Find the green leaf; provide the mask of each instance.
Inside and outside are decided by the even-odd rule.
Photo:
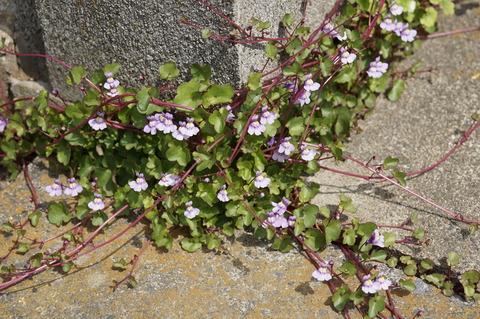
[[[266,57],[272,59],[270,60],[277,61],[278,59],[278,51],[279,51],[277,47],[271,44],[267,44],[265,47],[265,55]]]
[[[451,267],[458,264],[459,263],[460,255],[459,255],[455,252],[449,252],[448,255],[447,260],[447,264],[450,268]]]
[[[415,284],[411,281],[413,280],[406,280],[400,279],[399,281],[400,287],[401,287],[409,291],[409,292],[413,292],[416,288]]]
[[[211,67],[207,64],[206,64],[202,66],[198,64],[194,64],[190,67],[190,71],[194,80],[201,81],[207,81],[210,79],[211,75]]]
[[[438,13],[437,12],[434,8],[430,7],[429,7],[425,9],[425,13],[424,14],[420,19],[420,23],[426,28],[432,27],[435,25],[437,18]]]
[[[344,231],[343,236],[343,244],[347,245],[352,246],[355,244],[357,235],[355,230],[353,229],[348,229]]]
[[[68,85],[77,85],[81,83],[84,77],[85,78],[87,75],[87,73],[83,66],[76,66],[71,69],[67,76],[67,80],[66,81]]]
[[[73,261],[69,261],[65,263],[64,263],[62,267],[62,271],[66,273],[68,273],[71,269],[73,265]]]
[[[199,91],[201,85],[195,80],[190,80],[192,81],[181,83],[177,89],[177,93],[174,99],[174,103],[177,104],[194,108],[201,104],[202,104],[203,100],[202,95]]]
[[[179,76],[180,72],[177,68],[175,63],[173,62],[167,62],[167,63],[159,67],[160,78],[169,81]]]
[[[336,220],[332,220],[330,221],[324,221],[325,231],[325,238],[327,246],[330,242],[331,242],[338,239],[340,235],[341,231],[342,224],[340,221]]]
[[[288,66],[283,69],[283,74],[286,76],[291,76],[300,74],[302,72],[302,68],[300,64],[301,63],[295,62],[291,65],[293,66]]]
[[[43,255],[42,253],[38,253],[29,258],[30,262],[30,266],[33,268],[36,268],[41,266],[43,257]]]
[[[71,155],[71,147],[67,142],[63,141],[62,142],[58,144],[57,155],[57,160],[62,164],[66,166],[69,164]]]
[[[388,96],[389,100],[394,101],[400,100],[399,99],[400,97],[405,88],[405,81],[401,79],[398,79],[393,82],[393,85],[391,89],[388,94]]]
[[[408,265],[404,268],[404,273],[409,276],[415,276],[417,272],[417,265],[413,263]]]
[[[171,161],[176,161],[179,165],[184,166],[186,166],[190,160],[190,154],[189,150],[178,145],[169,148],[166,153],[166,157]]]
[[[375,296],[374,298],[370,299],[369,304],[368,316],[371,318],[373,318],[379,313],[385,309],[385,296]]]
[[[262,73],[258,72],[256,73],[251,73],[249,74],[247,86],[252,90],[255,90],[261,87],[262,84],[261,84],[260,80],[262,76]]]
[[[335,134],[339,135],[340,136],[349,136],[350,131],[351,115],[349,109],[346,107],[340,107],[333,110],[336,114],[336,120],[334,128],[335,130]]]
[[[282,21],[284,25],[288,28],[292,26],[294,22],[294,19],[293,14],[289,13],[286,13],[283,18]]]
[[[442,288],[444,283],[445,279],[441,274],[435,273],[434,274],[430,274],[425,277],[425,279],[439,288]]]
[[[326,246],[326,244],[325,235],[320,232],[320,230],[316,229],[310,229],[305,232],[305,244],[309,246],[312,250],[317,251],[322,248]]]
[[[387,256],[387,252],[384,250],[375,250],[377,251],[372,251],[370,255],[369,260],[379,261],[383,261],[385,260]]]
[[[383,165],[383,169],[385,170],[389,168],[391,168],[397,165],[399,161],[398,159],[394,158],[393,158],[389,156],[384,161]]]
[[[355,213],[357,209],[356,208],[352,203],[352,199],[342,194],[339,195],[340,201],[339,208],[344,210],[345,211]]]
[[[314,205],[306,205],[304,208],[303,212],[304,216],[304,224],[306,228],[309,228],[315,225],[316,223],[316,216],[319,210],[318,206]]]
[[[127,267],[127,263],[123,258],[118,261],[114,263],[112,267],[115,268],[122,269],[120,270],[125,270]]]
[[[150,96],[147,88],[146,87],[142,87],[142,89],[136,94],[135,98],[138,102],[137,103],[137,108],[138,112],[142,114],[146,114],[147,112],[151,97]]]
[[[48,217],[49,222],[59,227],[64,223],[69,222],[72,217],[73,216],[69,213],[67,208],[61,203],[51,203],[49,207],[49,210],[47,214],[47,219]]]
[[[119,70],[120,69],[120,65],[117,63],[111,63],[113,64],[109,64],[105,65],[104,69],[104,73],[112,73],[112,75],[116,74]]]
[[[348,285],[342,285],[335,293],[332,297],[332,301],[335,308],[340,311],[340,310],[344,309],[345,306],[349,299],[350,295],[350,291],[348,287]]]
[[[427,258],[426,258],[421,261],[420,266],[424,268],[425,270],[429,270],[433,269],[434,265],[434,263],[431,259]]]
[[[301,192],[300,190],[299,198],[302,203],[307,203],[319,193],[319,184],[312,182],[311,182],[309,186],[306,185],[302,187]]]
[[[385,247],[388,247],[394,244],[395,242],[395,235],[391,233],[385,233],[381,234],[384,236],[384,241],[383,243]]]
[[[272,244],[271,248],[275,250],[278,250],[282,252],[287,252],[294,248],[290,236],[286,236],[282,237],[277,237]]]
[[[203,99],[205,107],[222,103],[226,103],[231,102],[234,92],[233,88],[229,85],[219,85],[215,84],[210,86],[205,94],[204,93]]]
[[[202,247],[202,243],[201,243],[199,238],[185,238],[181,241],[181,245],[183,249],[189,252],[194,252],[198,250]]]
[[[65,110],[65,114],[69,117],[73,119],[77,119],[86,117],[89,112],[87,108],[82,102],[78,101],[72,105],[68,105]]]
[[[36,211],[28,216],[28,220],[29,219],[32,226],[35,227],[38,225],[40,217],[41,217],[42,213],[40,211]]]
[[[202,29],[201,31],[201,35],[203,39],[205,39],[210,38],[212,34],[211,30],[207,29]]]
[[[448,15],[449,14],[454,14],[454,4],[452,0],[441,0],[440,3],[440,7],[444,12],[444,13]]]
[[[224,116],[217,110],[215,110],[209,117],[208,122],[214,126],[214,130],[218,133],[222,132],[226,124],[225,119],[226,121],[226,116]]]
[[[354,263],[350,261],[346,262],[342,265],[342,266],[337,269],[342,272],[343,272],[343,275],[341,276],[345,277],[352,276],[356,274],[356,268]]]
[[[303,133],[305,129],[304,120],[302,117],[293,117],[286,123],[285,127],[289,128],[289,132],[291,136],[299,136]]]
[[[25,253],[29,251],[30,247],[28,244],[21,242],[19,243],[18,244],[17,253]]]
[[[395,169],[393,173],[394,178],[398,181],[400,185],[405,186],[406,186],[406,179],[405,181],[406,174],[405,172],[401,172],[397,169]]]
[[[91,221],[93,226],[101,226],[108,218],[108,216],[102,211],[96,211],[92,216],[92,217]]]

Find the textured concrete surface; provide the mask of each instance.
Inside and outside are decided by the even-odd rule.
[[[201,38],[200,31],[180,23],[181,18],[186,18],[189,22],[227,37],[233,26],[205,6],[193,0],[180,1],[172,0],[152,0],[139,2],[133,0],[109,1],[103,0],[99,1],[81,0],[75,2],[63,0],[42,0],[35,3],[43,33],[46,54],[57,58],[71,65],[83,65],[91,71],[102,67],[106,64],[116,62],[121,64],[122,68],[118,76],[124,85],[138,87],[142,84],[136,77],[144,75],[148,84],[159,84],[158,66],[172,60],[180,66],[182,79],[189,79],[189,66],[194,63],[209,64],[213,67],[213,77],[217,83],[238,83],[241,79],[245,80],[249,72],[258,66],[258,55],[262,55],[260,45],[242,46]],[[271,35],[275,36],[278,32],[279,22],[285,13],[291,12],[299,18],[304,1],[296,0],[259,1],[243,0],[229,1],[213,0],[207,2],[245,28],[252,16],[272,22]],[[54,88],[73,96],[79,93],[72,89],[68,90],[64,83],[65,69],[51,62],[47,62],[50,80]],[[318,15],[309,20],[318,21],[332,6],[333,0],[321,0],[312,4],[316,9],[310,11]]]
[[[224,245],[230,254],[208,252],[186,253],[179,248],[180,232],[171,251],[149,248],[142,256],[135,274],[139,285],[133,289],[123,285],[113,293],[111,280],[120,280],[126,273],[111,270],[113,262],[121,258],[128,260],[139,251],[145,236],[145,225],[139,225],[115,242],[79,260],[68,275],[50,269],[0,293],[0,313],[2,318],[62,317],[67,318],[184,318],[343,318],[340,314],[332,310],[330,292],[327,286],[310,278],[314,267],[297,250],[286,254],[269,251],[267,242],[255,240],[250,233],[237,232],[234,238],[225,238]],[[438,159],[450,149],[468,125],[471,113],[479,112],[478,95],[480,66],[475,54],[479,51],[480,33],[476,32],[425,41],[422,51],[395,67],[400,71],[419,59],[425,60],[424,68],[437,67],[437,72],[419,74],[407,82],[407,89],[401,100],[393,103],[380,99],[374,114],[361,124],[365,132],[354,137],[348,146],[352,155],[366,161],[373,155],[399,157],[403,169],[410,171],[420,169]],[[358,218],[385,224],[395,224],[406,219],[413,212],[419,212],[418,226],[428,229],[433,244],[425,249],[400,248],[419,258],[426,256],[438,260],[452,249],[463,256],[455,270],[478,269],[479,234],[468,235],[466,227],[393,187],[322,172],[314,178],[322,184],[318,204],[335,204],[341,191],[352,198],[358,209]],[[471,218],[479,219],[478,182],[478,131],[452,158],[433,171],[408,181],[410,188],[453,210]],[[417,290],[410,294],[400,289],[393,291],[398,309],[407,318],[412,318],[419,309],[427,313],[421,318],[479,318],[480,314],[478,304],[466,303],[455,297],[447,298],[432,286],[416,280]],[[21,175],[15,182],[0,181],[0,221],[25,219],[33,207],[26,202],[31,193]],[[478,25],[480,13],[480,1],[465,1],[457,6],[457,16],[441,18],[440,31]],[[54,176],[37,160],[30,170],[37,189],[49,184]],[[46,238],[60,230],[42,220],[38,230],[28,230],[31,237]],[[99,237],[98,244],[126,225],[127,220],[121,220]],[[4,254],[13,238],[6,232],[0,231],[0,255]],[[341,253],[330,248],[321,255],[338,263],[342,261]],[[11,262],[18,267],[24,266],[25,256],[13,255]],[[52,199],[43,192],[39,192],[43,209]],[[345,163],[336,168],[355,171],[357,167]],[[388,275],[396,279],[404,276],[392,269]]]

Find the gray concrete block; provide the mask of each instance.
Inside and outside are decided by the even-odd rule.
[[[131,0],[109,1],[104,0],[94,1],[42,0],[35,3],[43,35],[46,54],[59,59],[71,65],[84,65],[90,72],[106,64],[115,62],[120,63],[122,67],[118,77],[124,86],[138,88],[143,84],[138,78],[139,74],[145,76],[147,85],[160,85],[157,68],[168,61],[176,62],[181,71],[181,79],[189,79],[189,67],[192,63],[211,64],[213,71],[213,78],[216,83],[225,83],[237,85],[248,76],[248,73],[262,65],[262,47],[258,45],[251,46],[237,45],[227,42],[222,43],[212,39],[202,39],[200,31],[185,25],[179,21],[184,17],[193,24],[210,29],[227,37],[233,26],[221,18],[207,7],[195,1],[158,0],[138,1]],[[301,18],[302,7],[305,1],[297,0],[256,1],[248,0],[226,1],[212,0],[207,2],[245,28],[251,16],[272,22],[271,35],[276,37],[279,27],[279,22],[285,13],[290,12]],[[319,25],[323,17],[333,6],[334,0],[323,0],[314,2],[308,9],[311,25]],[[64,80],[67,70],[54,62],[48,61],[49,79],[53,87],[63,92],[67,92]],[[67,94],[72,95],[76,90],[70,89]]]

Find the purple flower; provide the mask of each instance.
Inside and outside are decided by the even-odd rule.
[[[172,174],[164,173],[163,172],[162,177],[159,181],[158,184],[162,186],[173,186],[177,184],[180,180],[181,179],[179,175],[178,177],[178,174]]]
[[[186,123],[184,126],[180,126],[179,129],[180,133],[181,133],[185,136],[190,137],[195,135],[200,131],[199,128],[195,126],[193,118],[188,118],[186,119]]]
[[[406,29],[402,31],[400,36],[401,36],[402,41],[407,42],[413,42],[415,38],[416,34],[417,36],[417,31],[413,29]]]
[[[232,109],[230,105],[227,105],[225,108],[227,109],[228,113],[226,120],[228,121],[232,121],[235,120],[236,117],[234,113],[233,115]]]
[[[401,22],[397,22],[397,20],[395,20],[394,29],[391,31],[394,31],[397,36],[401,36],[402,32],[403,32],[408,28],[409,24],[407,23],[405,24]]]
[[[338,33],[334,30],[335,26],[330,20],[331,19],[329,19],[325,21],[325,24],[322,30],[324,33],[328,33],[331,37],[338,35]]]
[[[0,132],[3,132],[7,124],[8,122],[9,124],[9,120],[6,118],[4,118],[0,116]]]
[[[262,134],[266,129],[266,126],[260,123],[259,119],[258,121],[259,116],[258,115],[254,115],[252,118],[248,128],[248,134],[252,135],[256,135],[258,136]]]
[[[294,215],[290,216],[289,215],[288,222],[288,226],[291,227],[295,227],[296,217],[297,216],[292,216]]]
[[[194,208],[192,205],[192,201],[188,201],[190,202],[185,203],[186,209],[184,212],[185,217],[192,219],[199,215],[200,211],[198,208]]]
[[[189,136],[182,134],[182,132],[178,129],[176,129],[176,130],[172,132],[172,135],[175,139],[180,140],[186,140],[190,137]],[[182,121],[179,121],[179,128],[186,127],[186,122]]]
[[[128,184],[134,191],[139,192],[148,188],[148,184],[145,179],[144,175],[141,173],[136,173],[137,178],[133,181],[130,181]]]
[[[161,113],[155,115],[157,118],[158,122],[157,126],[157,130],[158,130],[166,134],[171,133],[177,130],[177,126],[173,123],[173,115],[169,113]]]
[[[278,115],[277,113],[271,112],[268,111],[268,106],[264,106],[262,109],[262,111],[260,121],[261,124],[273,124],[275,120],[276,118],[277,120]]]
[[[292,151],[296,150],[295,149],[295,147],[288,141],[292,138],[290,137],[286,137],[281,140],[280,144],[277,149],[279,153],[287,155],[290,155]]]
[[[267,177],[266,173],[262,171],[257,171],[256,173],[256,177],[254,181],[254,185],[258,188],[264,188],[268,186],[271,181],[271,179]]]
[[[96,117],[93,118],[88,121],[88,124],[95,130],[104,130],[107,126],[104,119],[104,113],[98,111]]]
[[[53,197],[56,196],[61,196],[62,192],[62,185],[58,179],[56,179],[54,180],[55,184],[49,185],[45,187],[45,191],[51,196]]]
[[[327,281],[332,279],[332,277],[329,269],[327,264],[324,263],[320,263],[320,267],[312,273],[312,277],[313,277],[320,281]]]
[[[274,137],[271,137],[267,143],[268,146],[271,147],[274,145],[275,145],[276,141]]]
[[[277,228],[281,228],[283,229],[288,228],[289,225],[287,220],[282,214],[276,213],[275,214],[275,219],[273,223],[272,224],[273,227]]]
[[[104,75],[108,78],[107,79],[103,86],[107,91],[108,89],[107,95],[111,96],[112,97],[116,96],[120,93],[119,92],[117,89],[117,88],[119,85],[120,84],[118,80],[113,79],[113,77],[112,73],[107,73]]]
[[[157,114],[153,116],[147,116],[147,120],[150,121],[145,126],[143,130],[144,132],[149,133],[154,136],[157,132],[157,126],[159,123],[158,117],[157,115],[159,114]]]
[[[273,159],[279,162],[283,162],[282,163],[289,158],[289,155],[282,154],[277,151],[279,150],[275,150],[272,156]]]
[[[65,188],[64,192],[66,195],[77,196],[83,189],[83,187],[76,182],[75,178],[70,178],[72,179],[67,179],[68,183],[66,188]]]
[[[395,2],[397,1],[393,1],[391,7],[389,9],[391,14],[395,15],[396,16],[402,14],[404,8],[403,7],[398,5]]]
[[[308,161],[313,160],[316,155],[317,155],[317,151],[313,149],[306,149],[308,148],[304,145],[302,145],[301,148],[301,156],[303,160]]]
[[[393,31],[395,28],[397,21],[396,19],[394,23],[392,20],[392,19],[391,15],[388,15],[385,20],[380,23],[380,28],[387,31]]]
[[[362,291],[368,294],[369,293],[374,294],[379,290],[377,284],[376,284],[370,279],[371,275],[364,275],[363,278]]]
[[[278,214],[283,214],[285,211],[286,213],[287,208],[290,203],[290,202],[287,198],[283,197],[282,196],[282,200],[278,203],[271,202],[271,203],[273,206],[272,212]]]
[[[375,61],[373,61],[370,63],[370,67],[367,71],[367,73],[370,77],[374,78],[378,78],[382,76],[384,72],[385,73],[386,73],[388,68],[388,63],[383,63],[380,61],[380,57],[377,57]]]
[[[342,47],[340,50],[340,57],[342,64],[348,64],[353,62],[356,58],[356,54],[352,53],[351,54],[348,50],[348,47]]]
[[[343,41],[347,39],[347,34],[345,30],[343,36],[339,36],[341,35],[338,33],[333,37],[336,37],[338,40]]]
[[[88,203],[88,207],[93,210],[97,210],[95,211],[101,210],[105,208],[104,202],[106,202],[102,199],[102,195],[100,194],[95,193],[94,196],[95,197],[94,200]]]
[[[388,290],[389,286],[393,283],[390,280],[386,279],[383,275],[383,273],[379,273],[374,283],[377,287],[378,290]]]
[[[310,98],[311,92],[307,90],[305,90],[301,92],[299,96],[295,102],[295,104],[299,104],[302,106],[305,104],[309,104],[310,102]]]
[[[379,247],[384,247],[384,236],[380,234],[378,229],[375,229],[371,236],[366,242],[368,244],[372,244]]]
[[[217,197],[220,201],[224,202],[228,202],[230,199],[228,198],[228,194],[226,190],[226,185],[223,185],[220,189],[218,193],[217,192]]]
[[[320,84],[315,82],[313,82],[311,73],[306,76],[306,80],[304,86],[304,90],[309,91],[311,92],[316,91],[320,88]]]

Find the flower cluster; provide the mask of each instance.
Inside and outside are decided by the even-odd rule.
[[[373,78],[378,78],[382,76],[383,74],[387,72],[388,68],[388,63],[382,62],[380,61],[380,57],[377,57],[375,60],[370,63],[370,67],[367,71],[368,76],[372,77]]]
[[[290,137],[286,137],[281,140],[279,145],[275,151],[274,152],[272,156],[273,159],[280,162],[283,162],[290,157],[290,155],[295,149],[295,147],[288,141],[292,138]]]
[[[368,294],[369,293],[374,294],[379,291],[382,290],[388,290],[389,286],[393,283],[390,280],[386,279],[383,275],[383,273],[379,273],[377,277],[373,282],[370,275],[367,275],[363,276],[362,291]]]
[[[104,113],[98,111],[96,117],[92,118],[88,121],[88,124],[95,130],[103,130],[107,127],[106,123],[104,119]]]
[[[345,30],[343,36],[342,36],[335,30],[335,26],[333,22],[332,23],[329,19],[325,21],[325,24],[322,30],[324,33],[328,34],[328,36],[337,38],[337,39],[341,41],[346,40],[347,36]]]
[[[114,97],[118,95],[119,93],[119,91],[117,89],[120,84],[119,81],[113,78],[113,74],[111,73],[106,73],[105,75],[107,79],[103,86],[107,91],[108,89],[107,95],[111,96],[109,97]]]
[[[327,264],[323,263],[320,263],[319,268],[312,273],[312,276],[318,280],[321,281],[327,281],[332,279],[332,276],[329,268]]]
[[[6,126],[9,122],[10,121],[6,118],[4,118],[0,116],[0,132],[3,132]]]
[[[383,20],[380,24],[380,28],[387,31],[393,31],[397,36],[401,37],[402,41],[407,42],[413,42],[417,34],[417,31],[413,29],[408,29],[409,24],[407,23],[399,22],[396,18],[393,22],[391,15],[388,15],[385,20]]]
[[[68,195],[72,196],[76,196],[83,191],[83,187],[76,182],[75,178],[69,178],[71,179],[67,179],[67,185],[64,185],[57,179],[54,180],[54,184],[46,186],[45,190],[49,195],[53,197],[56,196],[61,196],[63,191],[66,195]]]
[[[173,186],[177,184],[180,181],[181,177],[177,174],[176,173],[172,174],[167,173],[163,173],[162,176],[162,177],[158,183],[159,185],[164,186]]]
[[[147,117],[148,121],[147,125],[145,125],[143,131],[152,135],[154,135],[159,131],[165,134],[171,133],[174,138],[178,140],[185,140],[192,136],[196,135],[200,131],[198,127],[194,123],[194,118],[187,118],[185,122],[180,120],[178,126],[173,123],[174,118],[172,114],[168,113],[158,113]]]
[[[290,227],[295,227],[296,216],[289,216],[288,221],[284,214],[287,210],[287,208],[290,202],[287,198],[283,197],[279,203],[271,202],[273,208],[271,212],[266,212],[267,218],[265,221],[263,226],[266,227],[269,225],[271,225],[276,228],[280,228],[284,229]]]
[[[266,124],[273,124],[278,115],[277,113],[268,111],[268,106],[264,106],[262,109],[261,114],[260,116],[256,115],[252,116],[252,118],[247,132],[251,135],[256,135],[258,136],[262,134],[266,129],[265,123]]]
[[[312,78],[312,74],[308,74],[306,77],[306,81],[305,81],[303,89],[295,102],[295,104],[300,104],[300,106],[302,106],[306,104],[309,104],[311,100],[310,99],[311,92],[317,91],[320,87],[320,84],[313,81]]]

